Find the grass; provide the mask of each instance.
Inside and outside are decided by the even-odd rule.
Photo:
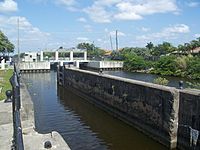
[[[1,88],[0,95],[0,101],[5,99],[6,97],[5,93],[7,89],[8,90],[12,90],[12,88],[9,80],[11,77],[13,73],[13,70],[11,69],[7,70],[0,70],[0,90]]]

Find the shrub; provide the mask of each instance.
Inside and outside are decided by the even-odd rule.
[[[155,79],[154,79],[153,83],[161,85],[168,85],[169,81],[165,78],[159,77]]]

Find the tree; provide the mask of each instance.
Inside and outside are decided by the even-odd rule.
[[[174,51],[176,50],[176,46],[175,48],[171,43],[167,42],[163,42],[162,44],[159,44],[156,46],[154,48],[151,52],[152,55],[155,56],[159,56],[169,54]]]
[[[124,68],[129,71],[138,70],[142,70],[146,69],[147,65],[145,62],[144,58],[140,56],[138,56],[135,54],[126,54],[125,57],[124,64]]]
[[[152,42],[148,42],[150,43],[147,43],[146,48],[150,49],[149,50],[153,49],[154,46]]]
[[[162,75],[175,75],[175,73],[177,69],[176,61],[176,57],[174,56],[164,56],[160,58],[160,59],[156,64],[154,68],[154,70],[152,70],[152,73],[154,73]]]
[[[5,56],[5,53],[9,53],[7,54],[14,52],[14,45],[8,40],[7,36],[5,36],[3,32],[0,31],[0,52],[4,54]]]
[[[78,49],[86,49],[89,57],[102,57],[104,55],[105,51],[97,47],[93,44],[87,43],[79,43],[77,46]]]

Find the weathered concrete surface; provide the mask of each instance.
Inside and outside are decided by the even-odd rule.
[[[170,148],[175,148],[177,143],[178,116],[179,102],[179,93],[177,89],[169,87],[138,81],[104,74],[101,74],[84,70],[74,69],[65,69],[64,76],[64,84],[66,87],[70,87],[77,90],[77,92],[84,93],[90,100],[99,105],[104,109],[120,119],[136,127],[141,131],[155,139]]]
[[[11,114],[12,107],[12,103],[4,103],[4,101],[0,101],[0,142],[1,140],[0,145],[0,149],[5,150],[7,150],[11,149],[12,141],[13,130],[12,117],[12,112]]]
[[[33,104],[31,100],[31,98],[24,83],[22,83],[21,86],[21,95],[22,108],[20,112],[21,114],[21,122],[23,135],[24,147],[25,150],[44,150],[44,142],[46,141],[50,141],[52,145],[52,150],[70,150],[70,149],[66,142],[65,142],[60,134],[54,131],[50,134],[40,134],[35,131],[34,115]],[[7,150],[11,149],[12,143],[13,133],[12,112],[12,103],[4,103],[4,101],[0,101],[0,149],[3,150]]]
[[[197,144],[196,146],[192,145],[191,140],[191,129],[196,129],[194,130],[200,131],[200,90],[180,90],[180,94],[179,115],[179,119],[178,138],[178,148],[186,150],[191,149],[200,149],[200,134],[198,138]]]

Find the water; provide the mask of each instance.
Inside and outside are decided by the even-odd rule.
[[[160,75],[151,74],[143,73],[132,72],[122,71],[104,71],[105,74],[108,74],[121,77],[137,80],[153,83],[154,79],[157,79],[155,78],[160,77]],[[188,83],[198,84],[196,88],[200,89],[200,81],[198,80],[191,80],[184,78],[179,77],[165,76],[161,76],[167,79],[169,81],[168,86],[179,88],[179,81],[183,81],[183,87],[186,88],[194,88],[193,86]]]
[[[86,100],[80,97],[74,93],[67,89],[57,86],[56,79],[56,75],[55,71],[50,73],[23,74],[23,78],[24,78],[29,90],[34,104],[36,128],[38,132],[43,133],[47,133],[53,131],[57,131],[63,136],[64,140],[68,143],[72,150],[104,150],[106,149],[115,150],[164,150],[167,148],[162,145],[156,142],[135,129],[119,120],[114,118],[108,114],[91,104]]]

